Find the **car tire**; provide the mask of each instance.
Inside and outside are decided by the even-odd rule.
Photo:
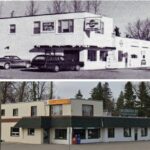
[[[32,67],[31,66],[31,64],[30,63],[26,63],[25,67],[28,68]]]
[[[7,70],[10,69],[10,64],[9,63],[5,63],[4,68],[5,69]]]
[[[59,66],[56,65],[54,68],[55,73],[56,72],[59,72],[60,69]]]
[[[75,66],[75,71],[80,71],[80,66],[78,65]]]

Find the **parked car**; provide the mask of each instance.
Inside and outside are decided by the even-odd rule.
[[[37,67],[39,69],[53,70],[53,71],[57,72],[61,70],[74,70],[79,71],[82,66],[83,68],[84,64],[85,63],[73,60],[65,59],[65,57],[63,56],[59,56],[43,55],[39,55],[34,58],[33,59],[31,63],[32,68],[33,67]]]
[[[0,67],[1,67],[5,69],[14,68],[18,67],[29,68],[31,66],[31,62],[28,60],[23,60],[17,56],[13,56],[9,55],[10,56],[5,56],[1,58],[0,59]]]

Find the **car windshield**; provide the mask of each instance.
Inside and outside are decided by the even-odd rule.
[[[20,60],[20,58],[16,56],[13,56],[12,59],[16,60]]]
[[[64,61],[64,57],[60,57],[60,60],[63,61]]]

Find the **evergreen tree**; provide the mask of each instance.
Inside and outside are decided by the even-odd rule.
[[[149,96],[147,87],[145,82],[142,82],[139,84],[138,97],[140,101],[139,115],[142,116],[149,116],[150,101],[149,98],[150,100],[150,96]]]
[[[77,94],[75,96],[76,99],[83,99],[83,96],[80,90],[78,90]]]
[[[124,93],[121,91],[119,96],[117,100],[117,105],[116,103],[117,107],[116,105],[118,111],[121,111],[119,110],[124,108]]]
[[[124,97],[126,101],[125,106],[125,107],[129,109],[130,107],[131,109],[134,108],[134,95],[133,86],[131,82],[127,82],[125,86],[124,93]]]

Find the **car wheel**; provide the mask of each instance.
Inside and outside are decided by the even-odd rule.
[[[55,72],[59,72],[60,69],[59,66],[55,66],[54,69]]]
[[[31,64],[30,66],[30,63],[26,63],[26,67],[25,65],[26,68],[30,68]]]
[[[8,63],[7,62],[4,66],[5,69],[10,69],[10,64]]]
[[[80,66],[78,65],[75,66],[75,71],[80,71]]]

